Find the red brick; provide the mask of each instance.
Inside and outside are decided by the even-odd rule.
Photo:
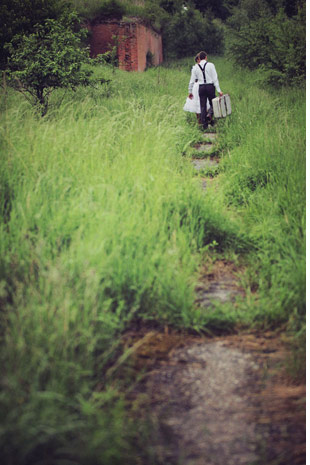
[[[153,54],[153,64],[158,65],[163,61],[162,40],[161,35],[151,28],[145,26],[141,21],[123,22],[119,22],[115,20],[111,20],[106,22],[93,22],[87,26],[91,32],[90,49],[91,56],[94,57],[111,49],[115,43],[113,39],[113,35],[118,37],[118,52],[119,67],[128,71],[144,71],[146,67],[146,56],[149,51]]]

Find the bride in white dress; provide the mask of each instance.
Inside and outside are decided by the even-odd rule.
[[[198,114],[200,115],[201,111],[200,106],[199,90],[199,86],[198,82],[195,82],[192,90],[193,98],[191,99],[187,96],[186,102],[183,108],[184,111],[187,111]],[[207,102],[207,105],[209,105],[209,102]]]

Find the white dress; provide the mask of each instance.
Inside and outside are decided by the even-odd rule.
[[[183,108],[184,111],[187,111],[199,114],[201,113],[200,105],[199,90],[199,83],[195,82],[192,90],[193,98],[191,99],[187,96],[186,102]],[[208,111],[210,104],[209,106],[209,102],[207,99],[207,111]]]

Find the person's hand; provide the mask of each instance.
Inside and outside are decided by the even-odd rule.
[[[193,94],[189,94],[189,98],[192,99],[193,99]]]
[[[224,95],[223,92],[219,92],[220,97],[222,97]]]

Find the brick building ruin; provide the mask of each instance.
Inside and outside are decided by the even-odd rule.
[[[90,47],[91,56],[94,57],[111,49],[115,43],[115,35],[117,38],[118,47],[117,53],[119,68],[128,71],[144,71],[152,61],[152,65],[158,65],[163,61],[162,38],[160,34],[152,28],[145,25],[142,20],[135,18],[129,21],[107,20],[106,21],[98,20],[93,21],[88,27],[91,32]]]

